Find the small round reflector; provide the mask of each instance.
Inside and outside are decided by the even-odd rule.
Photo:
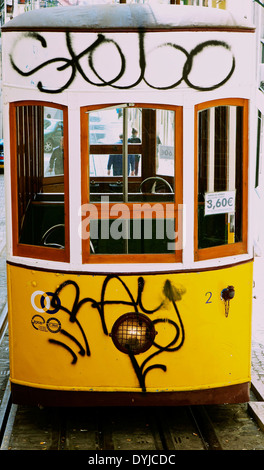
[[[128,354],[130,353],[137,354],[144,352],[152,346],[156,333],[154,326],[150,319],[144,315],[136,312],[125,314],[118,318],[114,324],[112,329],[111,336],[114,343],[118,350]]]

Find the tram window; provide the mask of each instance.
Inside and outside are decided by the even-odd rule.
[[[224,105],[207,108],[198,111],[198,121],[197,125],[198,139],[198,150],[197,167],[198,177],[197,224],[198,238],[197,242],[198,250],[214,248],[214,251],[204,250],[205,258],[213,256],[223,256],[233,253],[245,251],[245,225],[247,208],[245,194],[247,185],[246,164],[247,159],[246,152],[246,143],[247,136],[245,130],[246,116],[244,107],[233,105]],[[201,251],[196,259],[203,259]],[[224,247],[220,251],[215,247]]]
[[[87,162],[89,169],[89,202],[94,205],[95,218],[90,218],[91,255],[108,254],[150,254],[154,253],[175,254],[175,241],[178,234],[176,230],[177,219],[176,198],[180,204],[181,180],[182,176],[180,169],[178,173],[179,183],[175,181],[176,166],[182,167],[180,163],[182,155],[179,149],[176,159],[176,147],[180,149],[181,137],[177,137],[182,128],[176,109],[164,109],[160,107],[126,106],[125,105],[87,111],[87,139],[89,143],[86,150],[89,155]]]
[[[17,173],[13,178],[17,188],[16,195],[17,201],[14,205],[13,219],[14,223],[14,251],[18,254],[38,257],[38,252],[40,257],[65,260],[65,248],[65,226],[68,222],[65,218],[66,209],[65,202],[67,183],[65,179],[65,164],[66,158],[64,145],[65,135],[65,123],[66,111],[58,107],[45,106],[41,104],[15,104],[11,104],[11,132],[15,132],[14,147],[10,155],[14,160],[13,171]],[[36,247],[41,247],[41,251],[36,252]],[[55,248],[59,254],[53,253]]]

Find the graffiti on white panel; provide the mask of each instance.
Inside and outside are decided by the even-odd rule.
[[[130,89],[142,84],[153,89],[162,90],[168,90],[177,87],[182,83],[193,89],[200,91],[208,91],[216,89],[224,85],[233,75],[235,68],[235,59],[230,45],[223,41],[212,39],[199,43],[189,51],[181,45],[170,41],[157,43],[151,47],[149,34],[138,30],[136,42],[132,38],[129,46],[125,47],[122,35],[99,34],[89,34],[82,37],[82,51],[75,43],[76,36],[68,32],[65,33],[65,41],[64,52],[57,56],[54,40],[49,44],[43,34],[34,32],[22,33],[14,43],[9,54],[10,63],[14,71],[23,77],[31,77],[31,84],[37,87],[42,93],[60,93],[69,88],[78,76],[88,85],[94,87],[110,87],[117,90]],[[26,40],[29,44],[27,52],[19,53],[21,43]],[[48,81],[51,76],[51,69],[55,75],[51,85]]]

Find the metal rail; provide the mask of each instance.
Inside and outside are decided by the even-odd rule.
[[[5,387],[4,393],[0,401],[0,450],[7,448],[4,443],[8,441],[8,432],[12,427],[11,423],[11,419],[14,414],[15,409],[11,402],[11,394],[9,380],[9,370],[6,376]],[[7,303],[6,303],[1,313],[0,318],[0,346],[2,346],[8,326],[8,312]]]
[[[0,344],[6,332],[8,324],[8,314],[7,303],[6,303],[0,315]]]
[[[223,450],[212,423],[210,419],[204,406],[195,406],[197,407],[191,406],[189,409],[203,443],[205,450]]]
[[[9,381],[8,380],[7,385],[1,405],[0,410],[0,450],[8,450],[11,435],[16,414],[18,407],[17,405],[13,405],[11,399],[11,394]]]

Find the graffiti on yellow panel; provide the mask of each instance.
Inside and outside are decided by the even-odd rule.
[[[83,306],[87,304],[99,314],[103,334],[109,337],[112,336],[107,327],[105,309],[107,305],[124,305],[128,307],[130,313],[128,314],[140,319],[146,315],[147,319],[154,313],[159,311],[169,302],[173,307],[175,314],[175,318],[158,318],[150,322],[154,328],[160,323],[174,328],[175,332],[173,339],[166,339],[167,343],[163,346],[157,342],[156,337],[151,341],[151,345],[155,350],[139,364],[137,353],[128,344],[126,353],[128,354],[135,373],[142,391],[146,391],[146,384],[145,382],[148,372],[154,369],[159,369],[166,372],[167,368],[165,364],[159,363],[148,366],[150,360],[158,356],[164,352],[176,352],[183,346],[185,339],[185,332],[183,322],[178,307],[178,303],[185,291],[184,287],[176,287],[168,280],[165,281],[163,288],[163,301],[153,309],[148,309],[144,303],[143,295],[145,282],[142,276],[137,278],[137,292],[135,297],[127,285],[118,275],[111,274],[105,277],[101,290],[100,299],[96,299],[91,297],[80,298],[80,289],[77,283],[72,280],[67,280],[60,285],[54,292],[45,292],[37,290],[31,295],[31,304],[36,312],[31,321],[33,328],[52,333],[59,333],[64,337],[61,341],[53,338],[49,338],[49,343],[65,349],[71,354],[71,364],[76,364],[79,356],[91,356],[92,352],[86,335],[84,327],[79,320],[78,315]],[[76,324],[81,334],[82,342],[63,328],[60,321],[54,315],[60,311],[65,312],[68,316],[69,322]],[[124,300],[124,296],[111,301],[106,295],[106,289],[111,286],[113,280],[119,281],[121,289],[125,291],[127,300]],[[71,307],[62,303],[61,295],[70,288],[74,290],[74,299]],[[52,315],[46,322],[41,314],[45,312]],[[36,300],[40,297],[40,303]],[[135,331],[138,326],[134,326]],[[138,342],[138,335],[136,339]]]

